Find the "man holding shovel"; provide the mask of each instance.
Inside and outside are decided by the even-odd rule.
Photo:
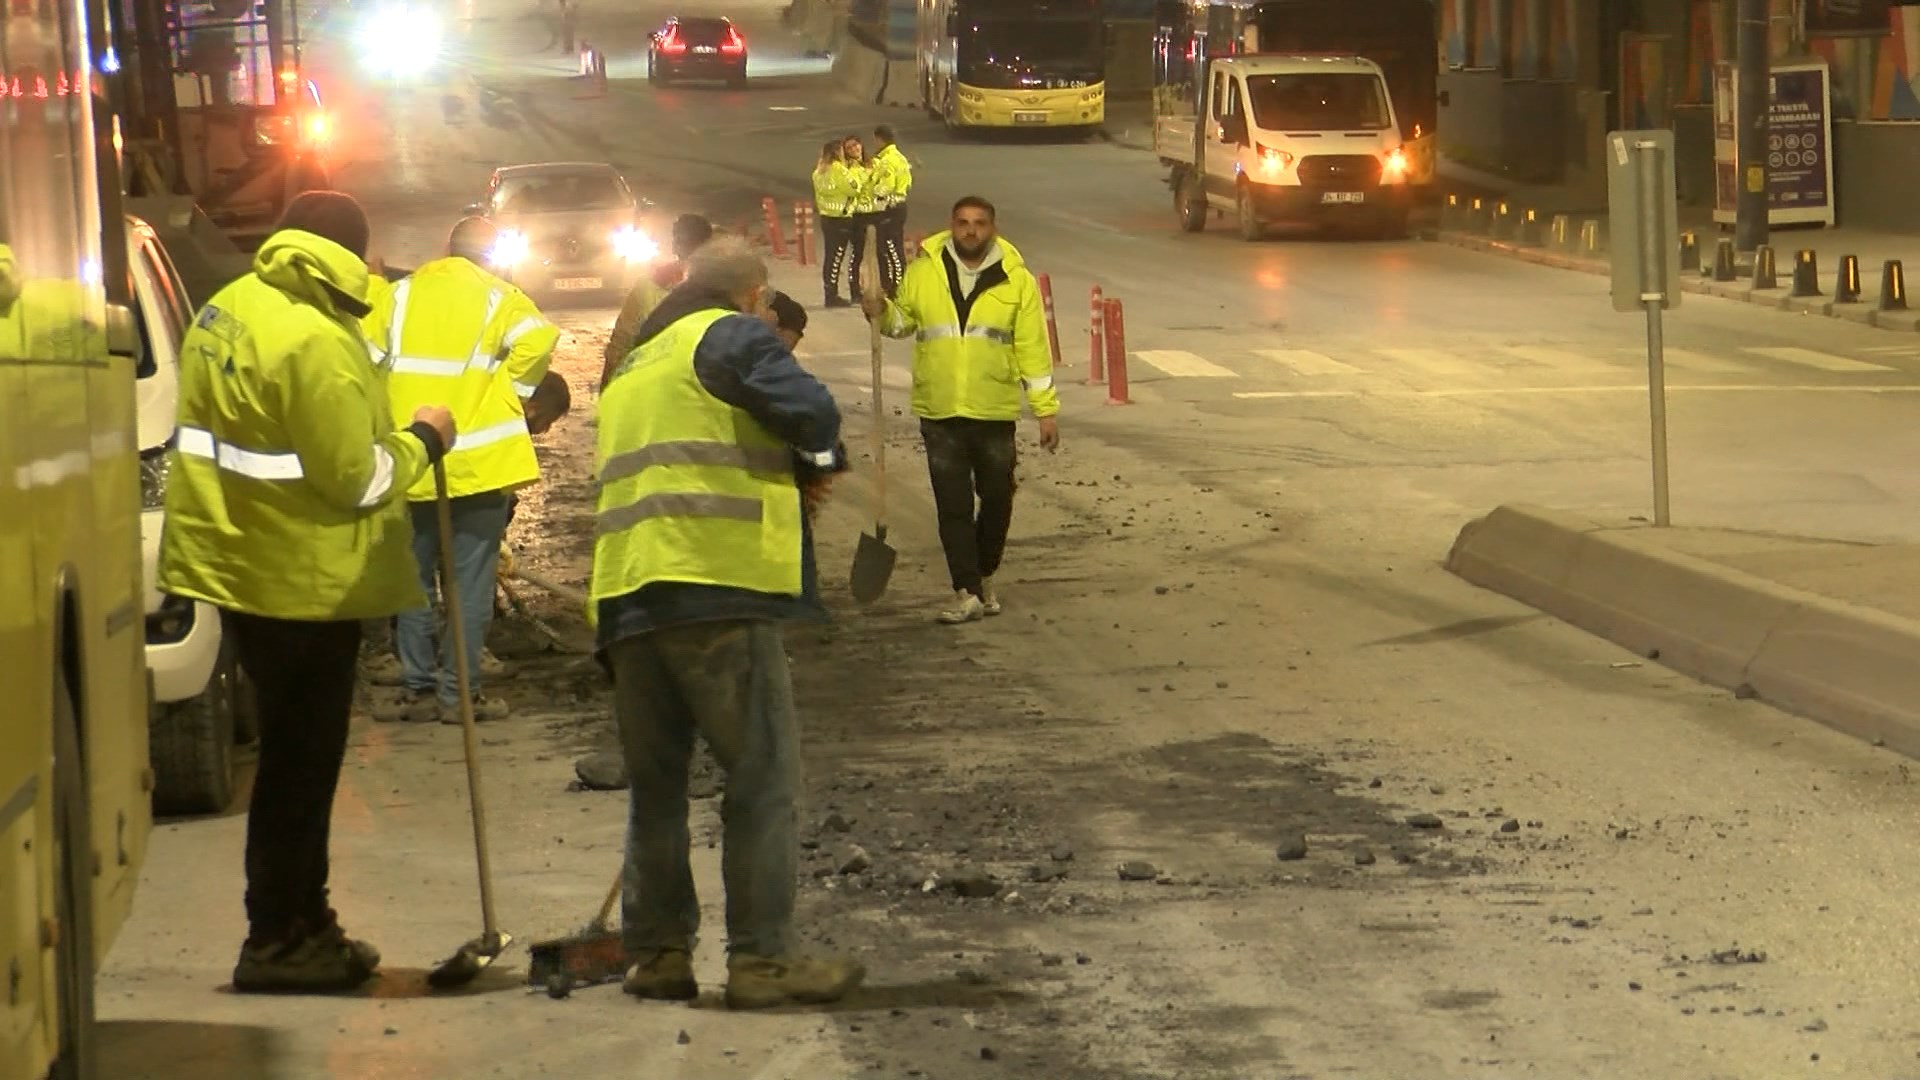
[[[691,959],[700,915],[689,862],[688,773],[696,731],[704,736],[728,778],[722,806],[728,947],[727,1004],[734,1009],[836,1001],[861,982],[865,969],[852,959],[797,953],[792,928],[797,866],[796,811],[799,777],[796,720],[781,623],[821,617],[811,540],[794,461],[825,471],[845,467],[836,445],[841,416],[827,388],[801,367],[765,319],[770,291],[766,266],[743,240],[716,238],[691,256],[688,277],[642,323],[634,349],[601,397],[596,460],[600,483],[590,598],[601,654],[614,673],[616,717],[629,776],[630,817],[623,894],[624,945],[636,958],[623,987],[641,999],[690,1000],[698,995]]]
[[[1041,446],[1050,452],[1058,447],[1057,398],[1037,282],[1017,250],[997,234],[995,208],[986,199],[968,195],[953,205],[949,232],[930,235],[903,275],[897,298],[891,301],[870,295],[862,300],[865,312],[887,337],[915,337],[912,407],[921,422],[941,538],[955,594],[952,604],[937,613],[941,623],[960,624],[1001,613],[992,580],[1003,555],[1010,525],[1015,482],[1015,428],[1022,409],[1022,390],[1038,422]]]

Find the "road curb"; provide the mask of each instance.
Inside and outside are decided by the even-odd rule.
[[[1741,301],[1772,309],[1839,319],[1894,332],[1907,333],[1920,332],[1920,310],[1878,311],[1872,303],[1837,303],[1826,297],[1794,298],[1787,288],[1757,290],[1745,281],[1719,282],[1684,271],[1679,286],[1685,292]],[[1601,275],[1611,275],[1608,262],[1540,247],[1530,247],[1475,234],[1448,230],[1440,232],[1440,241],[1469,250],[1515,258],[1540,265]]]
[[[1756,697],[1861,739],[1881,743],[1909,757],[1920,757],[1920,622],[1805,592],[1668,549],[1649,537],[1650,528],[1610,526],[1574,515],[1527,505],[1503,505],[1463,526],[1446,561],[1447,570],[1476,585],[1503,594],[1700,680]]]

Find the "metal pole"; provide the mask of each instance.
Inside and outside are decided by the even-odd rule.
[[[1664,372],[1663,311],[1671,282],[1665,281],[1668,237],[1664,236],[1665,211],[1658,201],[1663,192],[1661,151],[1652,141],[1640,141],[1635,144],[1636,183],[1639,189],[1640,248],[1642,292],[1640,298],[1646,312],[1654,514],[1654,524],[1658,527],[1670,526],[1667,431]]]
[[[1736,133],[1737,189],[1735,242],[1738,253],[1752,253],[1767,242],[1769,226],[1768,172],[1767,168],[1770,92],[1770,22],[1769,0],[1738,0],[1736,65],[1737,83],[1735,126]]]

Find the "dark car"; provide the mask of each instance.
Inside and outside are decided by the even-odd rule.
[[[726,17],[696,17],[674,16],[653,35],[648,56],[648,78],[657,85],[664,85],[677,79],[701,79],[724,80],[733,88],[745,88],[747,81],[748,52],[745,39],[738,28]]]
[[[646,203],[635,196],[617,170],[607,163],[553,162],[502,167],[493,171],[484,200],[467,207],[465,213],[488,217],[501,228],[498,245],[489,259],[495,269],[535,296],[562,294],[622,295],[660,254],[659,244],[645,230]]]

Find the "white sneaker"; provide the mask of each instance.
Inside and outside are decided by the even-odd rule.
[[[991,578],[985,578],[983,582],[981,601],[985,616],[996,616],[1002,613],[1002,607],[995,590]]]
[[[978,620],[984,617],[987,612],[981,598],[965,590],[957,590],[954,597],[954,605],[939,612],[938,621],[945,624],[959,624]]]

